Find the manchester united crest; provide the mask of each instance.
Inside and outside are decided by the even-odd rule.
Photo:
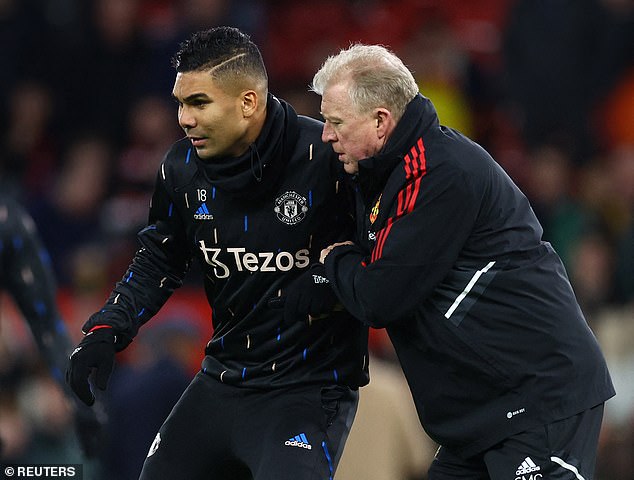
[[[373,224],[376,220],[378,216],[379,212],[380,203],[382,195],[382,193],[377,200],[374,206],[371,210],[369,218],[371,224]]]
[[[305,217],[308,210],[307,202],[306,198],[293,191],[290,191],[283,194],[276,199],[274,210],[279,220],[288,225],[294,225],[302,221]]]

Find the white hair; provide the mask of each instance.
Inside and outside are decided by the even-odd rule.
[[[386,48],[379,45],[371,45],[355,44],[335,55],[328,57],[314,77],[310,89],[316,93],[322,96],[327,87],[334,83],[348,83],[348,91],[353,107],[360,113],[366,113],[377,107],[384,107],[391,111],[396,119],[400,119],[407,105],[419,92],[418,86],[411,72],[396,55]]]

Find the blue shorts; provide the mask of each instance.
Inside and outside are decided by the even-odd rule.
[[[194,378],[160,429],[149,451],[139,480],[299,480],[332,480],[355,414],[358,402],[358,391],[342,386],[307,385],[290,388],[263,390],[226,385],[201,372]]]
[[[482,453],[468,459],[462,459],[451,453],[450,449],[440,448],[429,470],[428,480],[592,480],[594,476],[598,441],[603,415],[604,404],[600,404],[575,416],[513,435]]]

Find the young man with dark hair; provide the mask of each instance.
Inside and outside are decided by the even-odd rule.
[[[358,387],[367,383],[367,331],[345,311],[333,308],[335,298],[329,285],[318,278],[309,286],[328,308],[327,318],[305,315],[284,319],[284,310],[275,305],[288,296],[288,285],[317,260],[322,248],[351,234],[350,215],[339,187],[339,165],[329,148],[320,142],[321,122],[297,115],[289,104],[268,93],[267,76],[260,52],[247,35],[234,28],[222,27],[195,33],[173,58],[177,73],[172,94],[178,103],[178,122],[187,135],[169,150],[158,174],[147,227],[138,234],[141,246],[123,279],[115,287],[103,309],[91,316],[83,329],[86,335],[71,358],[67,381],[87,404],[94,400],[87,381],[93,367],[97,386],[104,389],[113,364],[114,354],[128,345],[141,325],[148,321],[180,285],[193,258],[203,267],[205,292],[213,311],[213,333],[201,368],[150,445],[140,479],[231,480],[332,479],[356,409]]]

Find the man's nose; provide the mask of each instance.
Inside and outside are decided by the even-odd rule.
[[[327,143],[336,141],[337,139],[336,135],[333,128],[327,123],[325,123],[323,129],[321,138],[322,142]]]
[[[182,107],[179,112],[178,116],[178,120],[179,124],[183,129],[192,128],[196,125],[196,121],[194,115],[191,114],[191,110],[185,107]]]

